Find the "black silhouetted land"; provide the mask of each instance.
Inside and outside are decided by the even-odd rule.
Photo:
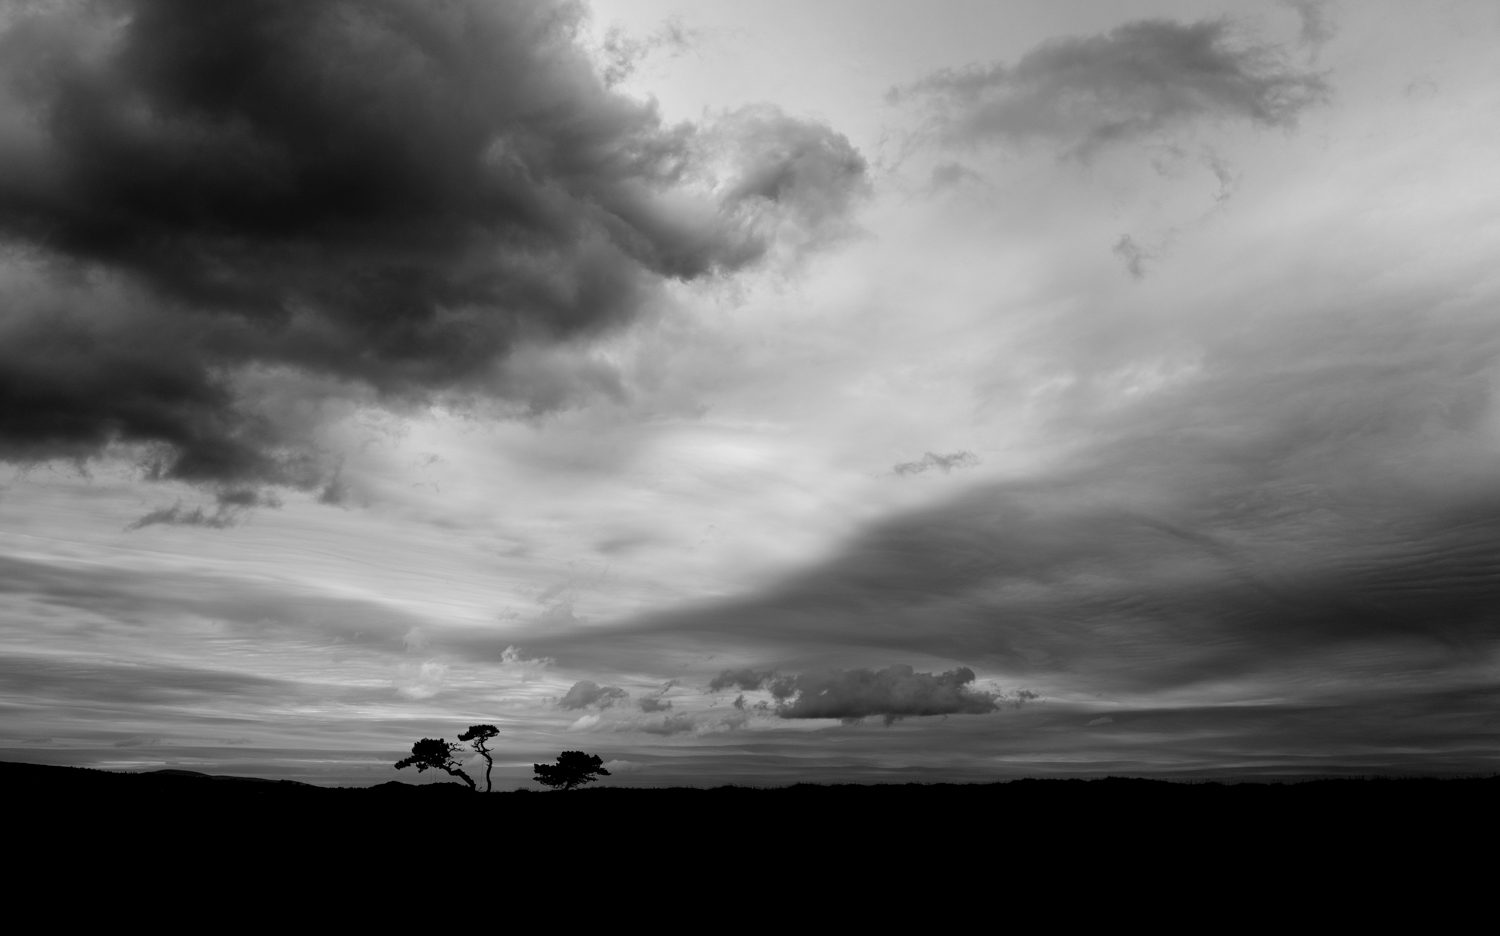
[[[1161,920],[1192,912],[1194,929],[1218,929],[1224,915],[1258,911],[1302,919],[1311,900],[1342,925],[1353,908],[1386,913],[1396,897],[1438,907],[1425,921],[1442,933],[1460,927],[1440,911],[1466,894],[1479,901],[1489,893],[1499,777],[1447,779],[1344,779],[1278,783],[1177,782],[1123,778],[1014,781],[988,784],[798,785],[774,788],[623,788],[601,783],[558,796],[530,788],[481,796],[458,781],[337,788],[172,770],[132,773],[0,762],[8,857],[21,859],[20,884],[11,884],[18,907],[60,882],[113,914],[129,902],[99,903],[99,886],[114,886],[124,901],[170,885],[183,892],[230,892],[282,901],[316,901],[331,909],[325,924],[340,927],[363,912],[388,929],[398,908],[429,906],[417,896],[496,888],[555,917],[558,884],[615,887],[620,906],[682,889],[731,894],[742,888],[783,888],[848,920],[873,911],[886,923],[903,908],[960,919],[1037,911],[1067,923],[1103,911],[1118,919]]]
[[[349,804],[378,811],[383,803],[463,801],[465,810],[493,808],[498,814],[519,815],[515,810],[617,812],[626,815],[671,804],[694,810],[786,810],[815,809],[827,820],[847,812],[878,822],[903,816],[991,818],[1013,828],[1041,822],[1060,822],[1084,816],[1150,819],[1164,827],[1185,822],[1233,821],[1235,817],[1304,815],[1316,819],[1358,818],[1383,827],[1408,816],[1431,822],[1448,813],[1488,821],[1500,799],[1500,776],[1443,778],[1348,778],[1274,782],[1175,781],[1137,778],[1027,779],[981,784],[923,783],[893,784],[799,784],[777,787],[654,788],[601,786],[577,790],[574,796],[554,797],[528,788],[475,797],[467,784],[444,782],[414,784],[396,780],[363,787],[326,787],[295,781],[226,776],[176,769],[127,772],[0,761],[0,791],[9,807],[21,803],[123,804],[153,802],[166,806],[225,808],[260,801],[287,804]]]
[[[341,788],[171,770],[131,773],[0,762],[11,855],[26,856],[28,867],[74,877],[101,851],[132,874],[172,869],[222,878],[226,867],[255,882],[290,858],[326,869],[307,881],[319,894],[366,894],[371,874],[398,874],[403,892],[454,886],[453,874],[471,874],[475,887],[501,873],[543,888],[583,868],[652,889],[687,873],[720,876],[724,887],[770,875],[827,893],[854,894],[862,888],[958,888],[954,893],[982,895],[997,886],[1023,903],[1052,893],[1050,908],[1070,906],[1102,885],[1136,894],[1213,894],[1235,904],[1263,901],[1267,893],[1370,895],[1371,879],[1442,875],[1446,886],[1481,888],[1468,880],[1490,863],[1458,858],[1487,848],[1494,839],[1500,777],[1445,779],[1342,779],[1279,783],[1178,782],[1129,778],[1020,780],[987,784],[797,785],[773,788],[623,788],[600,783],[557,796],[532,788],[478,796],[463,782],[388,783]],[[499,830],[475,853],[463,830]],[[397,890],[354,901],[374,907]]]

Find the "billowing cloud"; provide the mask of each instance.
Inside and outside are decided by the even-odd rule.
[[[628,693],[623,688],[612,686],[601,686],[590,680],[582,680],[575,683],[559,701],[558,705],[564,709],[578,709],[596,707],[602,710],[610,707],[618,701],[628,698]]]
[[[724,161],[726,171],[722,200],[756,229],[797,246],[817,246],[851,233],[849,218],[856,202],[870,192],[867,162],[846,138],[821,124],[795,119],[769,104],[741,108],[724,116],[706,137],[717,159]]]
[[[1290,127],[1306,108],[1325,99],[1330,89],[1322,75],[1293,68],[1276,47],[1246,39],[1229,20],[1217,19],[1188,24],[1162,20],[1128,22],[1104,35],[1053,39],[1029,51],[1013,65],[998,63],[942,70],[889,93],[892,101],[913,100],[928,110],[939,140],[952,144],[1051,142],[1069,157],[1086,158],[1108,145],[1154,136],[1205,121],[1238,120],[1269,127]]]
[[[552,368],[526,369],[521,351],[582,339],[628,323],[650,306],[661,283],[736,271],[765,257],[784,236],[796,251],[837,236],[865,185],[865,163],[846,139],[824,126],[764,106],[732,113],[707,126],[666,124],[653,104],[611,91],[578,40],[585,10],[577,3],[379,0],[348,4],[207,4],[178,0],[31,4],[6,19],[0,49],[0,241],[7,250],[0,268],[9,300],[0,316],[0,459],[89,458],[117,443],[152,447],[153,476],[222,485],[283,484],[338,495],[317,442],[319,399],[356,398],[365,404],[494,397],[534,409],[567,405],[571,392],[613,392],[607,373],[562,382]],[[300,419],[277,413],[266,398],[278,381],[303,380]]]

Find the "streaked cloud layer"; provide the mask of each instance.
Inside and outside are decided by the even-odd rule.
[[[811,4],[794,24],[773,4],[371,2],[346,5],[32,4],[6,13],[0,117],[0,275],[12,300],[0,314],[0,611],[0,690],[6,758],[104,766],[167,764],[331,782],[382,782],[413,740],[496,723],[496,782],[516,786],[563,748],[602,754],[619,784],[1011,778],[1032,775],[1493,771],[1500,534],[1497,162],[1500,16],[1478,0],[1419,9],[1397,3]]]

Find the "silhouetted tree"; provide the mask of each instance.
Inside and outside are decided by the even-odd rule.
[[[534,764],[535,780],[549,787],[569,790],[595,780],[600,776],[609,776],[611,772],[603,767],[602,759],[596,755],[589,755],[579,751],[565,751],[560,754],[555,764]]]
[[[472,726],[457,737],[459,741],[470,743],[474,750],[484,758],[487,764],[485,777],[487,793],[491,791],[491,773],[493,762],[491,755],[485,745],[488,740],[495,737],[500,733],[494,725],[483,724]]]
[[[416,766],[420,773],[430,768],[442,770],[463,780],[472,791],[478,791],[474,781],[460,769],[461,765],[457,755],[463,750],[459,745],[445,740],[425,738],[413,744],[411,756],[395,763],[396,769],[403,769],[409,766]]]

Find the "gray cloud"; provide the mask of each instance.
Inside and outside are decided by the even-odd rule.
[[[766,682],[776,676],[775,670],[755,670],[751,668],[725,669],[711,680],[708,687],[710,691],[717,692],[729,688],[738,688],[744,690],[753,690],[761,688]]]
[[[1299,18],[1300,26],[1299,43],[1309,50],[1309,57],[1315,59],[1322,48],[1337,35],[1337,28],[1332,18],[1328,0],[1279,0],[1280,4],[1293,10]]]
[[[957,187],[969,183],[984,184],[984,179],[976,171],[960,163],[950,161],[939,164],[932,169],[929,179],[928,190],[933,192],[948,188]]]
[[[691,50],[702,39],[699,31],[687,27],[680,19],[672,18],[650,33],[643,35],[629,35],[618,27],[611,28],[606,34],[602,49],[606,62],[603,73],[605,84],[612,86],[630,77],[648,57],[663,51],[670,57],[675,58]]]
[[[508,366],[517,350],[586,338],[633,321],[665,283],[741,270],[783,243],[798,251],[837,236],[865,185],[865,162],[846,140],[826,127],[763,106],[728,115],[710,125],[665,125],[653,104],[612,93],[578,43],[585,8],[576,3],[377,0],[345,5],[112,1],[31,5],[6,20],[0,52],[0,228],[8,302],[0,321],[0,459],[89,458],[118,443],[155,446],[155,476],[196,482],[287,485],[333,492],[315,428],[268,417],[248,377],[279,373],[314,375],[325,394],[394,403],[448,397],[514,400],[530,408],[568,405],[555,375]],[[608,391],[609,375],[578,375],[577,392]]]
[[[223,529],[237,525],[238,511],[221,507],[211,512],[201,506],[186,510],[179,501],[168,507],[164,507],[147,513],[127,526],[126,530],[132,531],[155,525],[188,526],[196,526],[217,529]]]
[[[1034,48],[1013,65],[998,63],[943,70],[890,92],[890,101],[914,100],[928,109],[939,139],[950,144],[974,144],[994,141],[1017,144],[1039,139],[1056,143],[1067,157],[1086,158],[1109,145],[1151,136],[1205,121],[1235,119],[1271,127],[1290,127],[1305,109],[1325,99],[1329,90],[1323,76],[1291,67],[1275,47],[1245,40],[1226,19],[1186,24],[1157,19],[1131,22],[1100,36],[1057,38]]]
[[[692,732],[697,727],[694,721],[686,715],[669,715],[658,721],[637,725],[628,726],[630,730],[639,730],[649,734],[668,736]]]
[[[833,669],[796,674],[746,669],[722,671],[709,685],[712,692],[732,687],[747,690],[769,690],[777,702],[775,713],[783,719],[834,718],[853,722],[874,714],[883,718],[887,726],[904,717],[955,714],[981,714],[997,710],[1003,696],[970,688],[976,676],[967,666],[939,674],[917,673],[908,665],[894,665],[881,670],[861,669]],[[1016,704],[1036,698],[1036,693],[1025,690],[1006,700]],[[747,708],[743,694],[733,704],[739,710]]]
[[[772,228],[781,237],[803,247],[823,244],[851,233],[849,217],[856,202],[870,193],[867,162],[845,137],[822,125],[792,118],[772,105],[754,105],[731,112],[718,121],[707,138],[718,156],[729,160],[732,181],[722,199],[760,229]]]
[[[945,454],[926,452],[921,460],[899,463],[892,467],[893,473],[904,476],[922,473],[935,468],[947,473],[956,468],[972,467],[979,464],[979,458],[969,451],[957,451]]]
[[[152,510],[127,526],[127,530],[135,530],[154,525],[197,526],[218,529],[224,529],[237,525],[245,516],[247,512],[255,508],[278,508],[283,505],[275,495],[263,490],[241,488],[222,490],[218,493],[215,506],[211,511],[202,505],[187,510],[179,500],[171,506]]]
[[[996,711],[996,695],[969,688],[976,676],[971,669],[963,667],[939,674],[917,673],[910,666],[896,665],[881,670],[853,669],[801,674],[796,679],[796,696],[777,710],[782,718],[833,718],[855,720],[870,716],[881,716],[887,725],[904,717],[956,714],[980,714]]]
[[[618,701],[628,698],[628,694],[623,688],[612,686],[600,686],[592,681],[582,680],[575,683],[557,704],[564,709],[578,709],[596,707],[602,710],[611,707]]]
[[[638,702],[638,706],[642,712],[651,713],[667,711],[673,709],[673,701],[665,699],[665,694],[676,685],[676,680],[669,680],[653,695],[642,697]]]
[[[1123,234],[1113,247],[1112,251],[1124,264],[1128,273],[1136,280],[1144,278],[1147,262],[1155,259],[1155,254],[1136,241],[1131,234]]]

